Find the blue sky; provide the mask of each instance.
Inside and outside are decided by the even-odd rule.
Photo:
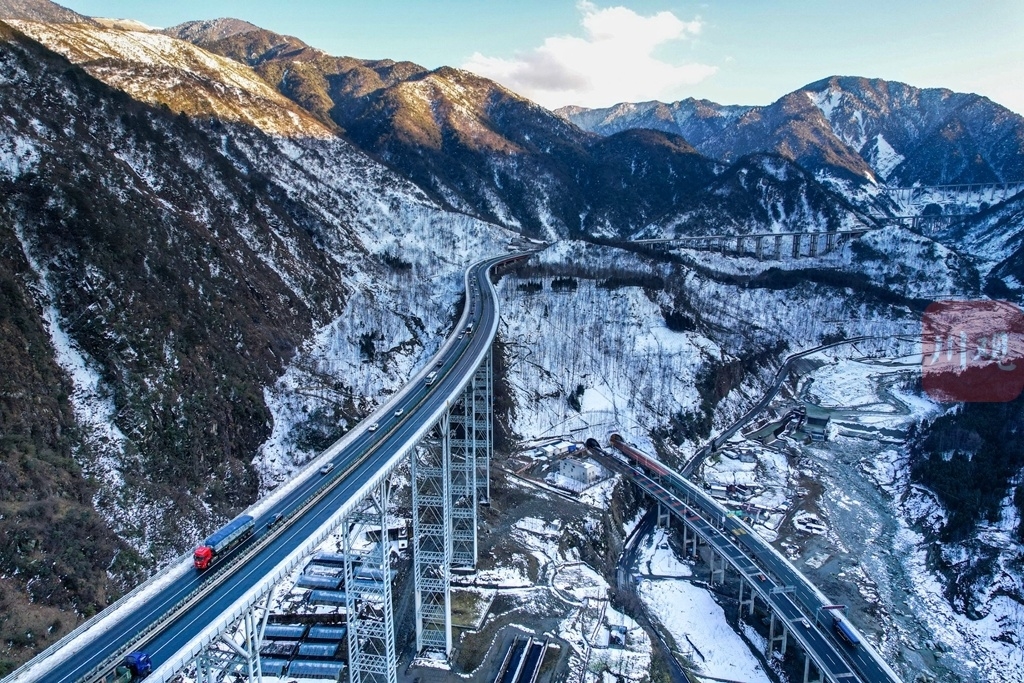
[[[273,31],[293,35],[334,55],[412,60],[429,68],[449,64],[476,70],[549,107],[571,104],[606,106],[621,101],[702,97],[726,104],[766,104],[803,85],[834,74],[885,78],[923,87],[942,87],[981,94],[1024,114],[1024,0],[720,0],[709,2],[630,0],[620,2],[537,0],[406,0],[391,2],[327,0],[177,0],[165,3],[122,0],[66,0],[60,4],[87,15],[137,19],[153,26],[168,26],[188,20],[229,16],[244,19]]]

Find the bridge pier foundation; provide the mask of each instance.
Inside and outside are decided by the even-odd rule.
[[[345,584],[348,644],[349,652],[349,679],[351,683],[397,683],[397,670],[390,562],[390,546],[387,535],[388,479],[384,478],[377,489],[367,496],[365,506],[350,514],[342,522],[345,558]],[[379,543],[357,546],[352,542],[357,533],[371,526],[380,528]]]

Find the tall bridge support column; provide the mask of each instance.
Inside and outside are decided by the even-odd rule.
[[[717,583],[723,584],[725,579],[726,560],[725,556],[721,558],[721,566],[718,562],[718,555],[713,548],[709,546],[710,580],[710,584],[715,584],[717,579]]]
[[[476,471],[477,502],[487,504],[490,500],[489,475],[490,471],[490,463],[493,449],[493,372],[492,351],[489,349],[484,359],[478,368],[473,380],[474,402],[474,431]]]
[[[397,683],[397,671],[390,563],[390,548],[387,532],[388,482],[385,477],[377,489],[367,497],[365,506],[349,515],[342,521],[345,556],[345,584],[350,678],[351,683]],[[355,545],[354,536],[366,527],[379,525],[380,532],[379,543]]]
[[[804,657],[805,661],[803,679],[803,683],[824,683],[824,678],[822,673],[816,665],[815,669],[817,672],[817,676],[814,681],[810,681],[811,661],[810,656],[805,653]]]
[[[769,635],[769,639],[767,644],[768,650],[766,654],[770,657],[774,651],[776,642],[781,642],[780,653],[785,657],[788,641],[788,632],[783,621],[778,619],[773,609],[771,613]],[[777,622],[781,633],[776,636],[776,628]]]
[[[658,527],[667,529],[670,528],[671,522],[671,511],[659,502],[657,509],[657,520],[656,524]]]
[[[411,456],[412,511],[413,523],[413,555],[415,594],[416,644],[418,654],[428,650],[450,655],[452,642],[450,575],[452,553],[450,447],[443,442],[450,438],[450,417],[445,413],[437,427],[442,443],[439,449],[415,448]]]
[[[763,260],[764,256],[763,246],[764,246],[764,235],[758,235],[755,239],[755,246],[756,258],[759,260]]]
[[[259,652],[270,613],[270,603],[273,592],[269,591],[263,604],[254,603],[245,612],[236,626],[222,633],[193,660],[196,667],[196,679],[198,683],[213,683],[226,679],[228,675],[243,677],[251,683],[262,683],[262,672]],[[241,643],[237,642],[240,635]]]
[[[739,582],[739,609],[738,613],[741,618],[745,606],[749,606],[748,614],[751,616],[754,615],[756,594],[752,586],[750,589],[748,599],[744,598],[744,591],[746,584],[746,578],[741,574]]]
[[[777,234],[774,238],[774,258],[778,260],[782,260],[782,240],[783,238],[781,234]]]
[[[684,522],[683,525],[683,542],[684,552],[688,544],[692,543],[692,548],[690,552],[690,555],[696,558],[698,550],[698,537],[696,531],[691,531],[689,525]]]
[[[477,412],[476,407],[477,392],[473,389],[477,379],[476,374],[449,412],[449,436],[445,441],[449,449],[451,479],[450,483],[452,531],[452,566],[465,569],[475,569],[477,557],[477,497],[478,491],[476,479],[477,471],[476,458],[478,443],[476,439]]]
[[[737,236],[735,244],[735,254],[742,257],[744,249],[744,236]]]
[[[837,235],[835,232],[826,232],[826,243],[825,252],[828,253],[834,250],[836,245]]]
[[[819,239],[820,235],[817,233],[810,233],[809,236],[809,256],[813,258],[818,255],[819,243]]]
[[[801,244],[801,233],[792,233],[792,245],[791,254],[792,258],[796,259],[800,257],[802,249]]]

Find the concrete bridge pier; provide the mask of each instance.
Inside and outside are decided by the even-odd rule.
[[[746,580],[745,576],[741,575],[739,581],[739,610],[738,614],[742,618],[744,607],[748,607],[748,615],[753,616],[755,609],[755,604],[756,594],[752,586],[749,591],[749,598],[745,599],[744,596],[746,584]]]
[[[671,514],[669,509],[659,502],[657,510],[657,518],[656,525],[661,528],[669,529],[671,525]]]
[[[782,260],[782,245],[783,237],[780,233],[774,236],[774,250],[773,255],[776,260]]]
[[[809,234],[809,256],[812,258],[816,257],[818,254],[820,238],[820,234],[816,233],[811,233],[813,234]]]
[[[764,256],[764,235],[758,235],[755,239],[755,248],[756,258],[759,260],[763,260]]]
[[[735,243],[735,254],[742,257],[744,249],[744,244],[745,240],[743,236],[737,236]]]
[[[783,657],[786,655],[788,640],[788,630],[782,620],[777,618],[774,610],[770,610],[770,619],[769,638],[767,644],[767,649],[766,656],[771,657],[775,649],[775,643],[779,641],[780,645],[779,651]],[[777,636],[777,625],[781,632]]]
[[[698,536],[695,532],[690,530],[690,526],[684,522],[683,525],[683,546],[685,551],[687,546],[692,543],[692,547],[689,553],[692,557],[697,557],[698,551]]]
[[[834,232],[826,232],[826,243],[825,252],[828,253],[834,250],[837,240],[837,234]]]
[[[816,677],[812,682],[810,679],[811,667],[812,661],[810,656],[805,653],[804,655],[805,667],[804,665],[803,683],[825,683],[825,681],[822,673],[818,667],[814,665],[814,669],[816,673]]]
[[[801,255],[802,248],[801,241],[801,237],[802,237],[800,233],[793,233],[792,236],[792,242],[791,255],[793,259],[798,259]]]
[[[718,583],[719,585],[724,584],[726,565],[727,561],[725,557],[721,557],[721,564],[719,564],[719,555],[713,548],[709,547],[709,558],[710,574],[709,583],[712,585]]]

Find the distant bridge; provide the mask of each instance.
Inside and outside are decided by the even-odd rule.
[[[813,258],[832,252],[850,240],[862,236],[876,228],[866,227],[860,229],[835,231],[770,233],[735,235],[723,235],[681,236],[677,237],[633,240],[631,244],[648,245],[669,245],[704,251],[709,251],[736,256],[752,256],[760,260],[780,260],[788,258]]]
[[[952,195],[975,195],[979,201],[987,202],[991,205],[1003,202],[1024,190],[1024,181],[999,183],[978,183],[904,187],[884,186],[879,187],[883,193],[894,201],[904,204],[912,204],[930,201],[939,200],[943,197],[948,198]]]
[[[957,212],[951,213],[923,215],[879,216],[874,217],[879,223],[891,225],[896,224],[918,231],[926,229],[934,230],[951,226],[977,214],[977,212]]]

